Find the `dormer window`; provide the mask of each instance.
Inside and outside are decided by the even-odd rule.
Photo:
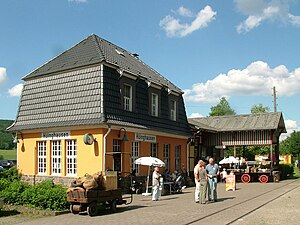
[[[124,94],[123,98],[124,110],[128,111],[132,111],[132,86],[125,84],[124,87]]]
[[[177,119],[176,117],[177,113],[177,102],[173,100],[171,100],[170,111],[170,119],[174,121],[178,120]]]
[[[158,95],[153,93],[152,92],[151,99],[151,115],[157,117],[158,117]]]

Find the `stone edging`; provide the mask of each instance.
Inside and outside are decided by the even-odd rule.
[[[26,213],[34,214],[34,215],[51,216],[58,216],[58,215],[70,213],[70,211],[68,210],[56,211],[44,210],[33,208],[23,206],[13,205],[4,205],[2,210],[15,210],[19,212]]]

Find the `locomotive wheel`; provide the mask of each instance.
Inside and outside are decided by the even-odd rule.
[[[92,216],[96,216],[98,213],[98,209],[97,204],[96,202],[92,202],[92,204],[91,202],[87,208],[87,211],[88,215],[92,217]]]
[[[249,183],[251,180],[251,178],[249,174],[243,174],[241,177],[242,182],[245,183]]]
[[[262,183],[267,183],[268,181],[268,176],[266,175],[262,175],[259,177],[259,181]]]

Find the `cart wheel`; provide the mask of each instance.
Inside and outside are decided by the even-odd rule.
[[[267,183],[268,181],[268,176],[266,175],[262,175],[259,177],[259,181],[262,183]]]
[[[89,216],[96,216],[98,213],[98,209],[97,204],[96,202],[92,202],[92,204],[91,202],[87,208],[87,212]]]
[[[117,212],[117,199],[115,199],[111,201],[110,208],[112,212]]]
[[[79,214],[80,209],[79,211],[78,208],[76,205],[72,204],[70,206],[70,212],[74,214]]]
[[[251,179],[251,178],[249,174],[243,174],[241,177],[242,182],[245,183],[249,183]]]

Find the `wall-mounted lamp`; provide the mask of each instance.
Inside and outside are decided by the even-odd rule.
[[[128,141],[128,136],[127,138],[126,129],[125,128],[121,128],[118,133],[118,136],[120,139],[121,135],[121,130],[124,130],[124,135],[122,140],[124,141]]]
[[[19,142],[18,139],[18,133],[17,131],[15,137],[14,135],[13,143],[15,144]],[[21,136],[22,142],[23,140],[23,136],[22,132],[19,132]]]

